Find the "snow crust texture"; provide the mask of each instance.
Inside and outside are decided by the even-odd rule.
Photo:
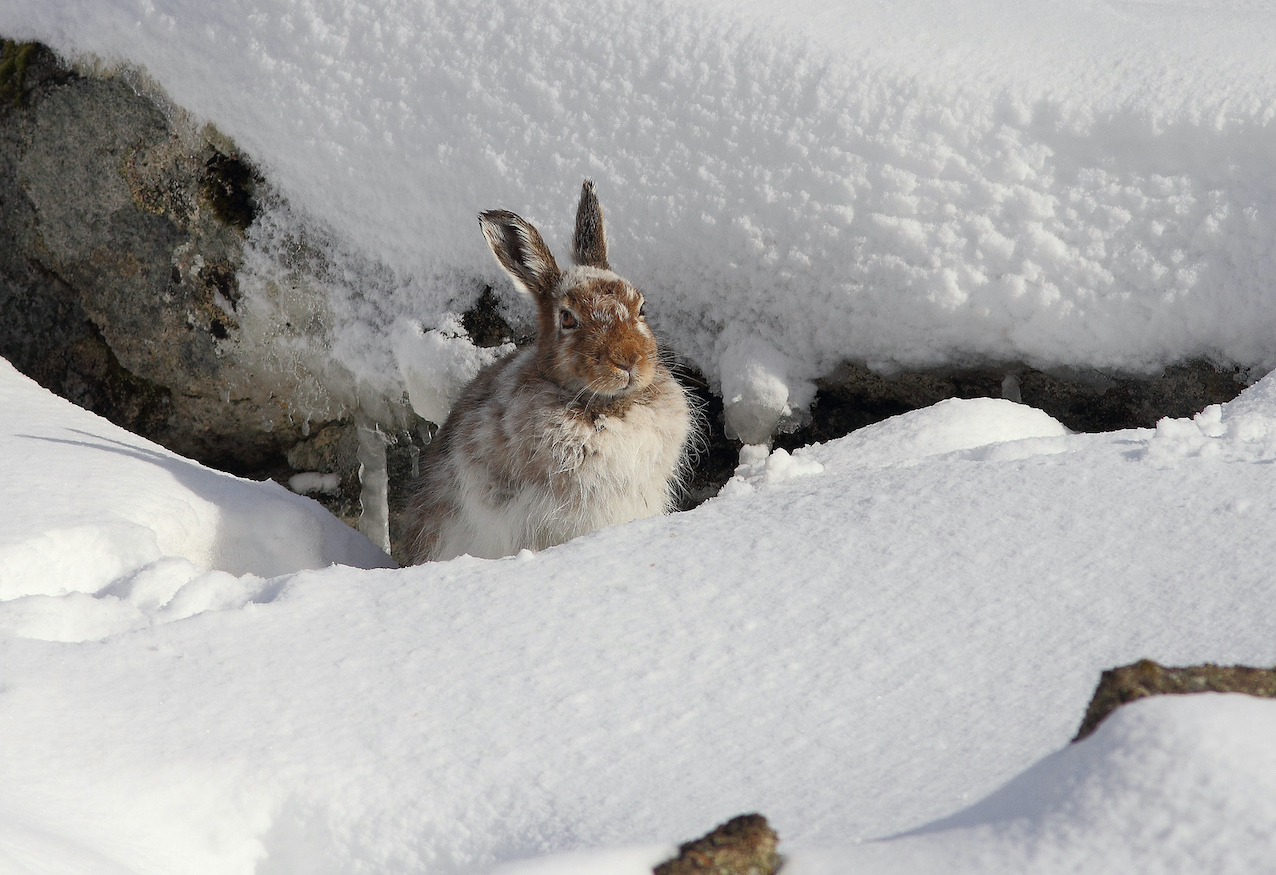
[[[1269,157],[1276,148],[1276,72],[1270,64],[1276,9],[1252,0],[1176,3],[1003,0],[763,3],[518,0],[480,7],[457,0],[231,0],[211,6],[171,0],[61,0],[0,4],[0,32],[44,40],[71,57],[140,67],[179,104],[228,133],[262,166],[282,197],[254,231],[256,277],[242,283],[249,298],[289,288],[299,238],[325,256],[306,286],[328,322],[321,352],[335,362],[323,375],[336,395],[374,408],[419,385],[406,354],[386,339],[443,325],[489,282],[511,301],[513,294],[485,251],[472,217],[481,209],[507,207],[534,221],[551,243],[567,240],[574,193],[585,175],[598,183],[618,269],[644,289],[662,338],[715,382],[739,383],[765,365],[743,427],[809,400],[809,382],[848,358],[885,370],[987,359],[1151,373],[1165,363],[1201,355],[1269,369],[1275,364],[1276,304],[1266,279],[1276,273],[1276,211]],[[780,354],[762,361],[739,353],[744,338]]]

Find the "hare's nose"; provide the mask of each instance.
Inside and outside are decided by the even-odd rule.
[[[627,374],[632,376],[633,371],[637,363],[636,358],[624,357],[618,357],[614,355],[610,357],[611,363],[616,367],[622,370]]]

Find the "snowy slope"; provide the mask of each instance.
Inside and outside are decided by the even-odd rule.
[[[74,640],[105,635],[153,622],[182,618],[210,608],[238,607],[251,600],[270,597],[269,577],[339,563],[361,567],[392,565],[384,554],[313,501],[296,496],[276,484],[244,481],[190,461],[45,392],[0,358],[0,407],[6,414],[0,429],[0,450],[5,472],[0,481],[0,506],[5,512],[0,532],[0,627],[31,637]]]
[[[1209,695],[1137,702],[1113,715],[1093,738],[1049,756],[974,807],[921,830],[889,841],[854,848],[798,854],[791,869],[799,875],[826,873],[948,873],[1031,872],[1143,873],[1166,872],[1252,873],[1269,871],[1276,842],[1269,827],[1276,815],[1276,750],[1276,703],[1239,696]]]
[[[515,0],[478,6],[458,0],[230,0],[213,4],[168,0],[0,1],[0,33],[43,40],[72,57],[141,66],[176,102],[235,137],[288,199],[258,226],[246,306],[268,312],[282,255],[301,226],[310,227],[334,262],[311,282],[325,300],[330,330],[310,363],[337,396],[370,407],[401,396],[412,356],[394,351],[388,338],[439,325],[472,302],[484,280],[513,300],[473,225],[477,210],[505,206],[532,218],[562,254],[581,177],[594,176],[610,220],[614,264],[646,290],[654,320],[671,347],[714,380],[751,359],[771,361],[797,407],[810,401],[810,381],[850,358],[884,370],[985,360],[1151,372],[1167,362],[1202,355],[1268,369],[1275,366],[1276,304],[1267,280],[1276,270],[1276,197],[1269,159],[1276,149],[1276,6],[1254,0],[1143,2],[1128,0],[805,1],[783,4],[718,0]]]
[[[1101,668],[1136,660],[1276,664],[1271,566],[1276,535],[1276,376],[1226,406],[1157,429],[1069,436],[1045,416],[1003,400],[945,402],[765,466],[772,473],[688,513],[611,528],[547,551],[499,561],[461,560],[393,571],[329,567],[261,579],[226,574],[251,596],[210,602],[192,617],[103,629],[100,575],[59,561],[79,548],[65,541],[6,560],[61,625],[59,639],[11,621],[0,628],[0,869],[17,872],[250,873],[463,873],[509,863],[512,871],[641,872],[678,842],[746,809],[768,814],[799,872],[906,871],[914,860],[941,860],[982,872],[1057,871],[1137,852],[1152,871],[1195,872],[1200,861],[1251,860],[1271,851],[1270,831],[1252,829],[1271,810],[1273,704],[1217,698],[1141,704],[1067,749]],[[32,489],[4,492],[6,539],[30,518],[79,519],[123,551],[135,540],[107,526],[112,499],[129,497],[116,465],[158,466],[117,452],[110,429],[5,370],[0,385],[15,418],[0,446],[4,470],[47,472]],[[234,484],[204,492],[225,524],[245,523],[274,492],[240,503]],[[1014,780],[986,802],[915,837],[855,846],[951,816]],[[167,473],[139,492],[161,509],[172,499]],[[302,535],[315,519],[302,513],[263,533]],[[61,490],[54,474],[102,469]],[[7,587],[2,614],[31,596]],[[73,428],[96,436],[58,443]]]

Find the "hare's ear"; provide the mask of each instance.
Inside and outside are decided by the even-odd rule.
[[[518,215],[506,210],[483,211],[479,216],[481,230],[495,257],[520,288],[538,297],[551,296],[560,278],[560,271],[551,253],[534,227]]]
[[[583,184],[581,196],[578,206],[573,244],[573,257],[577,264],[610,270],[607,258],[607,246],[602,211],[595,192],[593,181],[586,179]]]

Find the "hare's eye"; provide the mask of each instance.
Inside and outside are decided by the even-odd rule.
[[[638,312],[638,318],[645,318],[645,301],[640,306]]]
[[[577,326],[578,322],[575,316],[568,310],[565,309],[560,312],[560,324],[562,328],[567,329],[575,328]]]

